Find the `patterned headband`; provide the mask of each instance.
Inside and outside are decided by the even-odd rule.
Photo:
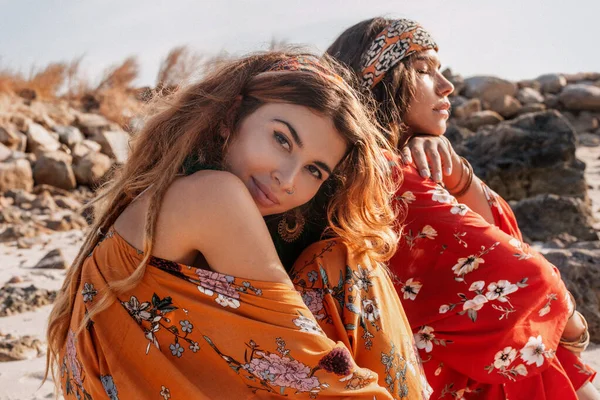
[[[413,53],[431,49],[438,50],[438,46],[429,33],[416,22],[408,19],[399,19],[394,22],[383,30],[374,40],[370,47],[363,55],[361,60],[362,76],[362,86],[368,89],[373,89],[383,78],[386,72],[393,68],[400,61]]]

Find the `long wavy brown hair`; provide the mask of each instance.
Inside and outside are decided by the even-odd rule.
[[[56,378],[58,359],[67,337],[75,300],[80,290],[82,269],[86,258],[99,242],[98,232],[106,232],[131,202],[146,189],[150,200],[144,231],[144,257],[132,275],[122,281],[110,282],[106,291],[79,326],[79,332],[90,318],[108,307],[121,294],[135,287],[141,280],[152,252],[159,207],[166,191],[189,159],[195,159],[206,165],[221,165],[226,147],[220,132],[225,127],[234,135],[243,119],[262,105],[274,102],[294,104],[307,107],[322,115],[331,117],[337,130],[348,142],[349,150],[335,170],[332,179],[336,179],[335,192],[328,195],[327,214],[330,229],[358,254],[379,262],[387,261],[396,251],[397,235],[393,228],[396,216],[391,202],[397,186],[390,174],[385,150],[392,151],[371,113],[362,106],[358,95],[346,81],[352,81],[352,75],[323,59],[317,72],[304,70],[268,72],[276,65],[298,57],[299,53],[271,52],[225,62],[214,68],[202,81],[174,94],[167,107],[159,110],[149,119],[142,130],[132,138],[129,159],[101,190],[94,202],[94,222],[73,264],[69,269],[50,316],[47,334],[48,347],[46,376],[50,373]]]
[[[408,130],[402,119],[408,110],[410,102],[415,97],[416,77],[412,66],[416,53],[402,60],[384,75],[383,79],[372,89],[366,91],[375,102],[378,123],[387,129],[386,133],[392,146],[400,148],[404,146],[408,140]],[[396,20],[378,17],[362,21],[345,30],[330,46],[326,53],[355,72],[358,77],[362,73],[361,60],[363,55],[371,45],[374,39],[387,27]],[[364,91],[362,87],[356,86],[358,79],[354,79],[355,87],[359,90]]]

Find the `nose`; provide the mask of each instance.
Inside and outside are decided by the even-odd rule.
[[[290,166],[286,168],[274,170],[272,173],[272,177],[280,190],[289,192],[294,190],[296,175],[297,177],[298,169],[294,166]]]
[[[446,97],[450,95],[454,90],[454,87],[452,83],[443,75],[439,72],[438,71],[438,76],[437,89],[440,96]]]

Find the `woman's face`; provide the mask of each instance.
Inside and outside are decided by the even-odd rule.
[[[321,185],[331,174],[346,152],[348,147],[346,141],[335,128],[331,118],[322,116],[303,106],[280,103],[270,103],[260,107],[242,121],[239,128],[228,147],[225,159],[226,169],[241,179],[249,190],[263,216],[285,212],[307,202],[315,196]]]
[[[447,97],[453,92],[454,88],[452,84],[440,73],[440,61],[436,50],[427,50],[417,54],[412,64],[416,79],[415,95],[409,104],[408,110],[404,117],[404,122],[409,128],[411,134],[420,133],[436,135],[443,135],[446,130],[446,122],[450,114],[450,103]]]

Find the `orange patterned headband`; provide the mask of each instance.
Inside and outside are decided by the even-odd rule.
[[[416,52],[431,49],[438,50],[438,46],[429,33],[416,22],[408,19],[398,19],[382,31],[375,39],[367,51],[363,54],[361,62],[362,72],[362,86],[369,89],[373,89],[383,78],[386,72],[393,68],[399,61]]]

